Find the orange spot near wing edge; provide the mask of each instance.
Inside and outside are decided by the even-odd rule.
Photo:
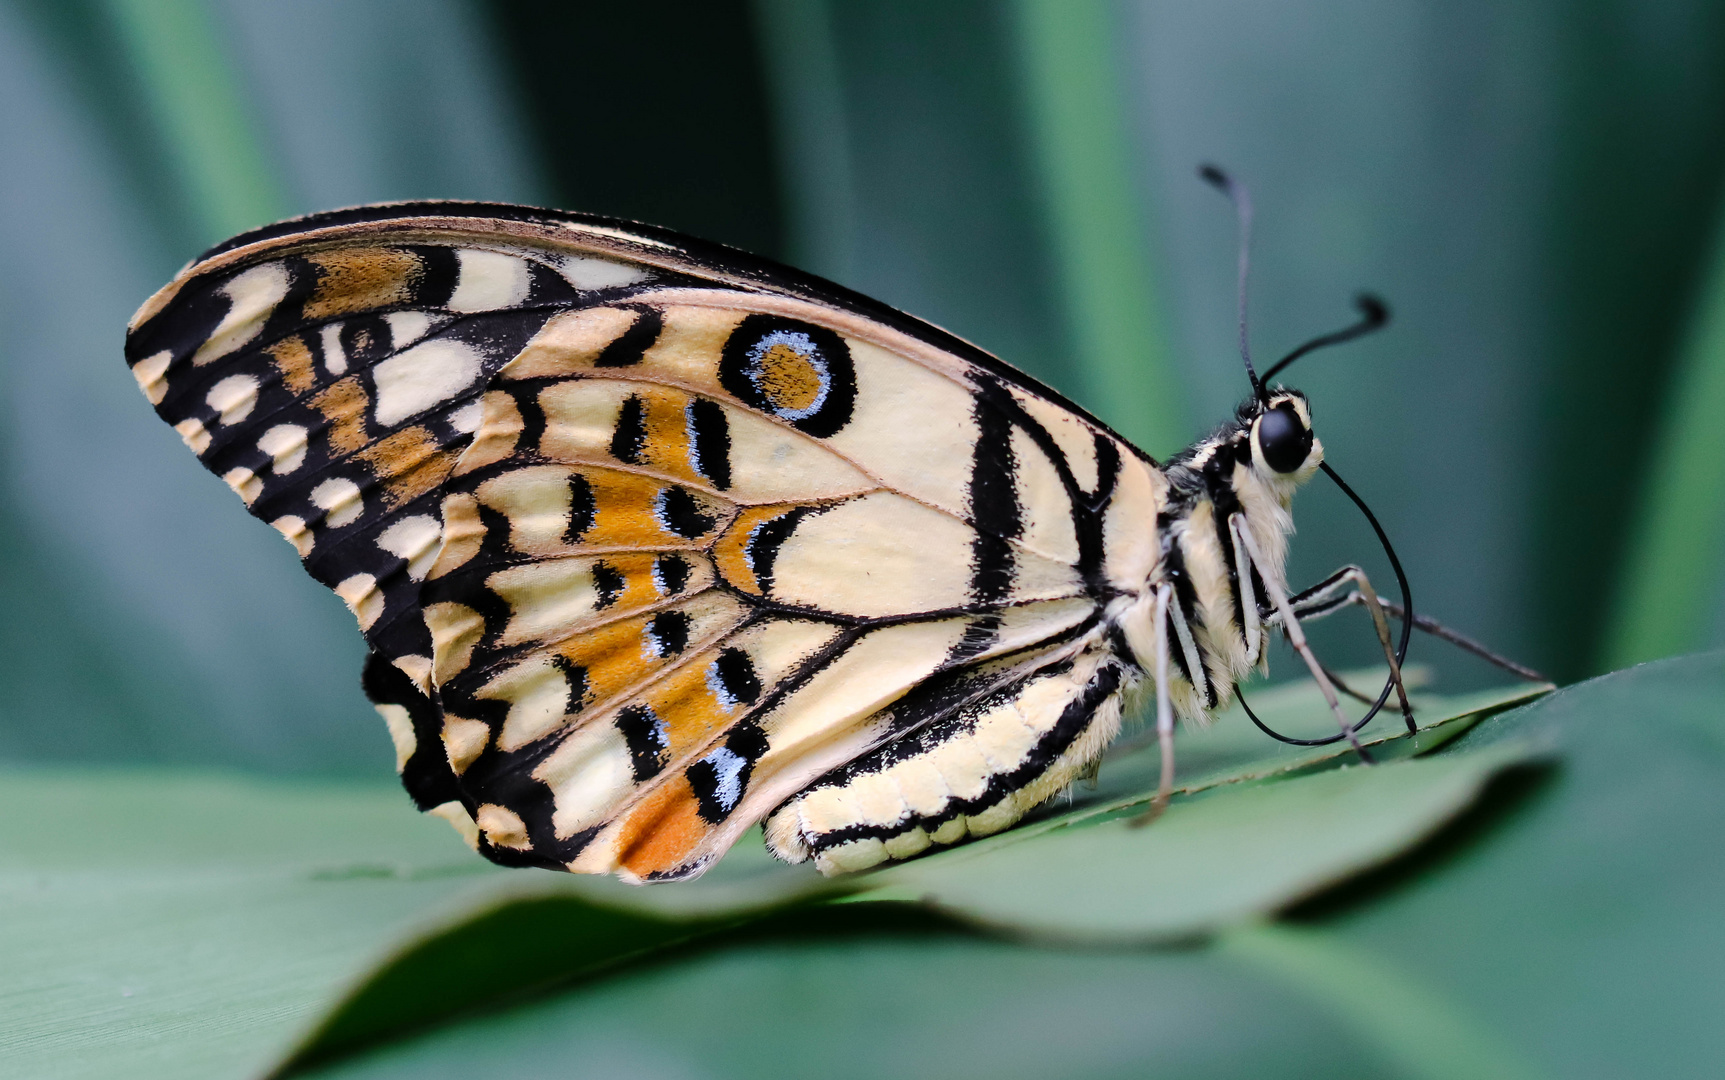
[[[667,780],[630,813],[617,838],[617,863],[623,869],[641,878],[678,867],[706,835],[710,827],[699,815],[697,799],[685,776],[680,774]]]

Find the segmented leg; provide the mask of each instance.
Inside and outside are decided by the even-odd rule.
[[[1409,734],[1417,730],[1394,647],[1384,607],[1363,570],[1354,564],[1341,568],[1316,585],[1289,601],[1295,617],[1308,619],[1330,613],[1348,604],[1359,603],[1366,607],[1370,614],[1390,671],[1390,678],[1398,697],[1398,703]],[[1333,598],[1328,595],[1349,582],[1355,586],[1354,592],[1343,597]],[[1317,615],[1308,615],[1306,608],[1317,609]],[[1280,621],[1279,613],[1271,620]]]
[[[1549,682],[1548,678],[1541,673],[1500,655],[1473,639],[1425,615],[1416,613],[1412,621],[1416,629],[1447,642],[1518,677],[1531,682]],[[1297,616],[1307,622],[1329,615],[1344,608],[1366,603],[1363,595],[1357,590],[1351,593],[1303,602],[1299,597],[1292,598]],[[1386,615],[1404,621],[1407,617],[1400,604],[1380,599],[1380,605]],[[1302,593],[1301,597],[1315,597],[1330,584],[1327,580]]]
[[[1131,820],[1134,827],[1149,824],[1164,811],[1171,795],[1175,775],[1174,716],[1169,688],[1169,651],[1168,638],[1170,607],[1173,590],[1170,585],[1162,585],[1156,589],[1153,642],[1153,655],[1157,716],[1156,727],[1160,756],[1160,773],[1158,789],[1147,812]]]
[[[1359,740],[1353,725],[1341,709],[1336,692],[1326,672],[1313,653],[1285,592],[1277,582],[1248,528],[1244,527],[1239,515],[1233,515],[1228,522],[1236,543],[1246,550],[1253,564],[1260,569],[1260,577],[1276,611],[1277,617],[1293,646],[1307,666],[1350,745],[1363,762],[1372,763],[1372,759]]]

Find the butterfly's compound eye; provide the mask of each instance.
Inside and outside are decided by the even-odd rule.
[[[1257,423],[1257,440],[1265,463],[1272,469],[1281,473],[1293,472],[1303,464],[1312,449],[1313,437],[1311,430],[1304,424],[1292,404],[1284,402],[1262,414]]]

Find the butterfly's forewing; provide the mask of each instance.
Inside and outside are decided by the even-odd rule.
[[[348,600],[375,650],[366,685],[392,725],[408,783],[423,808],[454,800],[477,821],[480,847],[497,860],[660,879],[699,871],[743,830],[823,775],[940,721],[1085,665],[1084,687],[1098,664],[1078,639],[1095,625],[1108,583],[1103,518],[1121,476],[1141,488],[1150,474],[1098,428],[999,366],[957,356],[955,339],[799,279],[763,273],[740,256],[678,250],[658,235],[575,218],[390,214],[382,208],[278,229],[194,266],[141,313],[127,346],[140,385],[204,461],[299,548],[311,573]]]
[[[298,550],[309,572],[349,604],[373,648],[366,686],[390,722],[404,782],[422,809],[459,797],[438,739],[440,720],[426,695],[430,647],[417,602],[418,585],[438,550],[440,489],[480,419],[478,398],[489,376],[520,351],[551,316],[599,288],[621,293],[648,276],[640,268],[526,257],[526,253],[369,237],[362,231],[346,243],[268,242],[254,258],[216,255],[193,267],[142,310],[128,333],[127,356],[144,394],[210,470],[225,479],[256,516],[274,525]]]

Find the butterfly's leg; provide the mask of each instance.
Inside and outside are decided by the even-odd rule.
[[[1170,596],[1168,608],[1168,623],[1172,629],[1175,641],[1181,649],[1187,670],[1190,674],[1193,692],[1199,702],[1209,697],[1209,676],[1204,667],[1203,659],[1198,649],[1177,597]]]
[[[1169,645],[1168,640],[1169,612],[1173,591],[1172,586],[1164,584],[1156,589],[1153,640],[1153,654],[1156,701],[1156,729],[1160,753],[1160,775],[1158,789],[1147,811],[1132,820],[1133,827],[1145,825],[1156,819],[1166,807],[1171,795],[1175,775],[1174,718],[1169,685]]]
[[[1267,569],[1261,569],[1259,577],[1269,595],[1279,621],[1293,646],[1307,666],[1352,748],[1364,763],[1372,763],[1372,758],[1359,741],[1354,726],[1342,712],[1336,692],[1325,670],[1312,651],[1284,590]],[[1229,518],[1229,525],[1236,543],[1248,553],[1253,564],[1261,568],[1268,566],[1248,529],[1237,513]]]
[[[1409,734],[1418,731],[1406,691],[1384,607],[1364,571],[1357,566],[1349,565],[1341,568],[1313,587],[1290,599],[1290,605],[1295,617],[1310,620],[1355,603],[1362,604],[1369,612],[1389,668],[1390,678],[1398,697],[1398,704]],[[1341,597],[1326,596],[1346,584],[1354,585],[1354,591]]]
[[[1522,679],[1533,682],[1549,682],[1543,674],[1497,653],[1462,633],[1425,615],[1417,613],[1412,617],[1415,628],[1449,643],[1494,665]],[[1296,614],[1304,621],[1325,616],[1345,607],[1364,604],[1364,598],[1358,591],[1337,597],[1332,597],[1309,607],[1296,604]],[[1398,620],[1405,620],[1407,616],[1401,605],[1385,600],[1380,600],[1381,607],[1386,614]]]
[[[1153,804],[1158,812],[1165,807],[1171,794],[1175,772],[1174,720],[1169,683],[1168,611],[1173,591],[1171,586],[1163,585],[1156,592],[1155,662],[1157,666],[1156,681],[1157,731],[1161,759],[1158,791]]]
[[[1289,597],[1289,602],[1302,619],[1309,621],[1312,611],[1322,608],[1325,613],[1354,602],[1347,597],[1338,597],[1334,595],[1340,587],[1350,581],[1349,572],[1355,568],[1350,565],[1337,570],[1311,586]]]

